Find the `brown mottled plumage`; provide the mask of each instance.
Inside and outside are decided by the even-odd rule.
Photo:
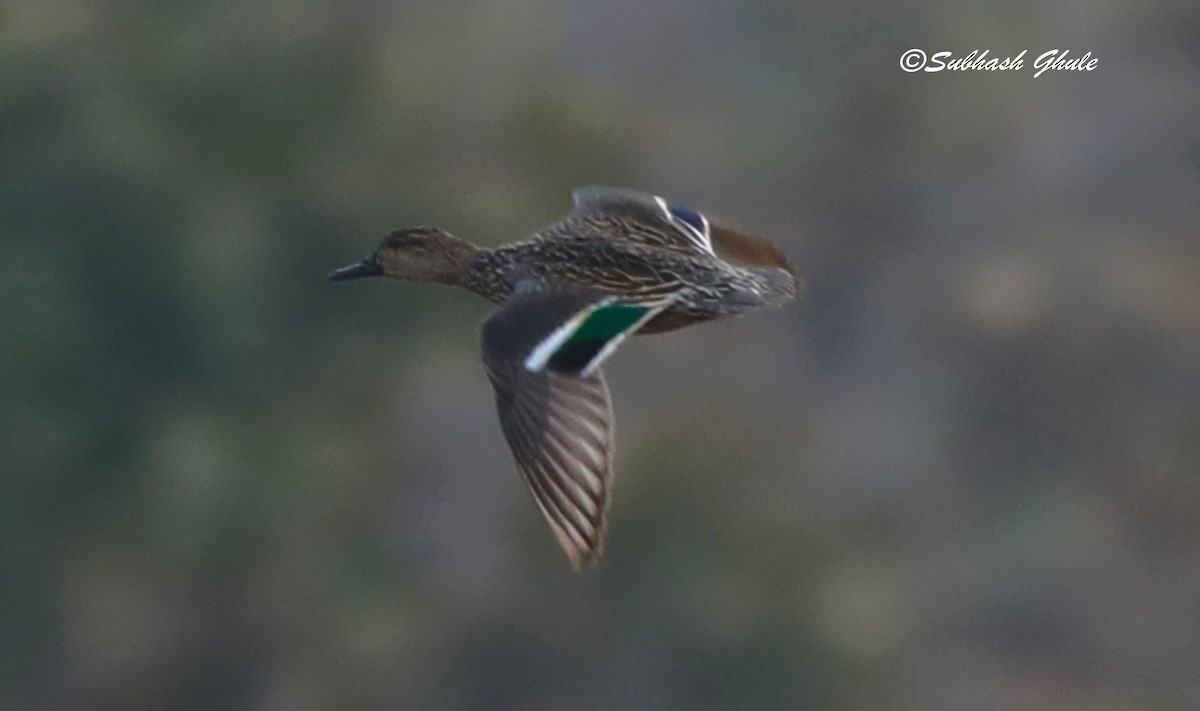
[[[567,218],[538,232],[532,239],[493,249],[478,248],[435,227],[419,227],[391,232],[369,259],[331,273],[332,280],[380,276],[461,286],[500,306],[481,328],[482,355],[496,398],[501,426],[517,466],[556,539],[574,568],[596,561],[602,552],[613,473],[613,422],[609,393],[599,366],[628,335],[664,332],[718,317],[738,315],[794,298],[798,275],[777,246],[724,225],[713,225],[703,215],[655,196],[614,188],[581,188],[574,193],[574,209]]]

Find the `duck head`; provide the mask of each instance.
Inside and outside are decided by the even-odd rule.
[[[474,246],[436,227],[421,226],[390,232],[371,256],[359,263],[350,265],[334,271],[328,276],[335,282],[377,276],[383,276],[403,280],[456,284],[460,282],[468,261],[477,250]]]

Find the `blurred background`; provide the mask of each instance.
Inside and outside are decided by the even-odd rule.
[[[0,12],[0,709],[24,709],[1196,709],[1200,701],[1200,20],[1186,0],[1095,4],[942,2],[904,11],[880,3],[513,2],[6,0]],[[476,297],[437,286],[326,282],[327,271],[365,256],[389,228],[433,223],[488,247],[521,238],[564,215],[575,185],[616,184],[660,193],[780,242],[808,278],[803,301],[777,311],[629,343],[608,368],[619,426],[618,474],[607,555],[598,568],[572,575],[510,463],[478,356],[477,327],[490,308]],[[1019,72],[903,74],[898,57],[909,48],[1028,56]],[[1053,47],[1100,58],[1095,71],[1033,75],[1032,58]]]

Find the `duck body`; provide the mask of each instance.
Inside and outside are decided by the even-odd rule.
[[[699,213],[655,196],[617,188],[582,188],[574,192],[574,209],[565,220],[540,230],[531,239],[491,249],[480,248],[436,228],[422,227],[392,232],[368,260],[333,272],[335,281],[374,275],[463,286],[499,306],[481,328],[482,358],[496,397],[501,426],[514,461],[560,546],[574,568],[597,561],[603,549],[612,484],[615,447],[610,397],[601,366],[628,336],[677,330],[688,325],[785,303],[797,294],[796,271],[773,243],[707,219]]]
[[[597,224],[597,220],[570,219],[541,231],[534,239],[493,249],[481,249],[469,260],[462,286],[498,305],[510,297],[519,282],[529,279],[570,284],[621,300],[638,303],[670,297],[670,305],[640,329],[637,334],[659,333],[720,317],[737,315],[790,298],[795,291],[791,274],[775,267],[741,267],[714,256],[686,253],[625,239],[620,221],[612,220]]]

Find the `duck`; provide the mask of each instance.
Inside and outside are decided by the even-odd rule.
[[[660,196],[623,188],[586,187],[573,191],[573,208],[565,218],[536,232],[530,239],[493,248],[480,247],[436,227],[422,226],[390,231],[367,259],[333,271],[329,278],[338,282],[377,277],[466,288],[497,306],[480,328],[481,358],[494,393],[500,426],[518,471],[559,547],[575,571],[597,562],[603,552],[613,485],[615,446],[612,402],[602,366],[629,336],[665,333],[699,323],[782,305],[796,297],[802,279],[779,246]]]

